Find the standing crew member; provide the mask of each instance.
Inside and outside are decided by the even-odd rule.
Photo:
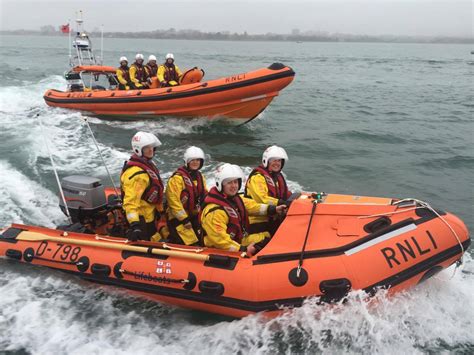
[[[202,226],[204,233],[204,246],[217,248],[232,251],[239,251],[246,252],[247,256],[252,256],[262,249],[271,238],[268,232],[252,234],[248,234],[249,226],[249,220],[248,215],[266,215],[283,214],[286,210],[286,205],[281,205],[277,206],[258,203],[251,199],[245,197],[241,197],[238,193],[241,187],[244,176],[242,170],[237,165],[225,164],[218,168],[215,176],[216,182],[216,186],[211,189],[205,199],[204,203],[205,205],[200,217]]]
[[[286,181],[281,171],[286,161],[288,161],[288,156],[286,152],[283,148],[274,145],[267,148],[264,152],[262,158],[262,164],[252,171],[247,181],[245,189],[245,196],[254,200],[259,203],[263,203],[271,205],[277,205],[286,204],[286,200],[290,197],[291,193],[288,188]],[[250,219],[250,233],[268,231],[272,236],[279,225],[279,221],[265,216],[252,216]]]
[[[127,57],[123,56],[121,57],[120,58],[120,66],[116,71],[117,81],[118,79],[119,84],[118,86],[119,90],[129,90],[130,88],[130,79],[128,63]]]
[[[168,53],[165,58],[165,62],[158,68],[158,79],[162,87],[173,86],[178,85],[180,76],[182,75],[182,73],[178,66],[174,64],[174,56],[172,53]]]
[[[135,241],[138,240],[150,240],[157,232],[155,224],[155,220],[159,219],[160,214],[163,210],[163,200],[164,186],[160,176],[159,171],[153,161],[155,149],[162,144],[154,134],[146,132],[137,132],[133,137],[131,143],[134,154],[130,158],[124,165],[121,176],[121,182],[123,206],[130,227],[127,233],[127,239]]]
[[[157,60],[153,54],[148,57],[148,61],[145,67],[146,76],[149,86],[153,83],[153,78],[157,78],[158,66],[156,62]]]
[[[194,245],[199,244],[201,234],[198,216],[207,191],[206,183],[205,179],[199,170],[203,167],[205,157],[203,150],[197,147],[191,146],[184,152],[184,165],[177,170],[168,181],[166,189],[166,198],[168,205],[167,215],[168,221],[168,227],[170,234],[169,238],[171,242],[179,244]]]
[[[142,54],[138,53],[135,57],[135,61],[130,67],[129,71],[130,79],[132,82],[135,89],[141,89],[148,88],[147,82],[147,78],[145,70],[145,68],[143,65],[144,57]]]

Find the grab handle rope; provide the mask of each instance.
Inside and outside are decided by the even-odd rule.
[[[399,204],[403,202],[408,201],[410,200],[415,202],[421,206],[416,208],[426,208],[433,212],[449,229],[452,233],[456,239],[460,247],[462,252],[461,257],[461,264],[462,262],[462,255],[464,254],[465,250],[459,237],[455,230],[452,227],[432,206],[428,203],[417,199],[411,198],[409,198],[398,201],[397,201],[393,204]]]
[[[418,206],[400,211],[396,211],[383,213],[364,216],[360,216],[357,218],[366,218],[382,216],[391,215],[399,213],[404,213],[409,211],[418,209],[425,208],[429,210],[435,214],[448,228],[454,236],[461,249],[461,257],[456,265],[456,268],[452,276],[453,277],[457,269],[463,262],[463,257],[465,250],[459,237],[455,230],[429,203],[413,198],[406,198],[393,202],[393,205],[398,205],[407,202],[415,202]]]
[[[164,282],[171,283],[181,283],[186,284],[190,282],[189,279],[176,279],[168,278],[164,276],[146,276],[145,274],[144,278],[149,278],[153,280],[160,280]],[[135,277],[141,273],[137,272],[130,271],[123,269],[119,269],[119,272],[126,275],[135,276]]]

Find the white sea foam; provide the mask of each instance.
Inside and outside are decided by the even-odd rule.
[[[51,76],[35,84],[31,84],[22,86],[10,86],[0,87],[0,112],[13,115],[19,119],[18,115],[23,115],[33,108],[42,106],[46,108],[43,98],[43,95],[46,90],[54,86],[64,90],[66,86],[66,81],[60,76]],[[2,126],[5,123],[2,119]]]
[[[31,156],[31,163],[36,164],[38,158],[49,158],[48,151],[44,142],[44,138],[46,138],[51,151],[59,170],[70,171],[74,171],[89,174],[100,174],[104,176],[105,172],[102,161],[90,134],[81,117],[72,117],[70,114],[64,119],[57,114],[53,123],[52,120],[43,121],[43,131],[39,126],[32,129],[27,137],[30,141],[33,148]],[[129,153],[103,144],[98,142],[99,148],[109,169],[117,175],[124,161],[129,157]]]
[[[150,119],[146,119],[138,121],[105,120],[100,120],[96,118],[91,118],[91,122],[98,123],[121,129],[127,129],[131,131],[148,131],[156,133],[160,136],[178,136],[182,134],[187,134],[191,133],[198,128],[213,124],[208,119],[202,118],[195,118],[191,119],[181,118],[170,118]]]
[[[449,270],[415,288],[391,297],[380,294],[368,303],[360,293],[352,293],[348,304],[332,306],[316,304],[315,300],[308,300],[302,307],[270,320],[258,315],[239,320],[229,321],[136,298],[114,288],[89,284],[50,270],[30,267],[0,260],[0,293],[2,300],[0,311],[0,350],[40,354],[58,353],[65,354],[140,354],[279,353],[382,353],[386,354],[440,352],[450,349],[472,353],[474,312],[473,287],[474,263],[466,254],[464,271],[458,271],[453,279]],[[14,148],[28,155],[28,163],[36,167],[31,176],[11,161],[0,159],[0,227],[12,222],[29,223],[52,227],[65,219],[57,206],[58,196],[42,184],[43,172],[52,173],[36,114],[42,118],[45,134],[49,139],[60,173],[69,172],[105,175],[104,170],[80,113],[46,107],[41,96],[48,86],[65,86],[64,79],[56,75],[34,85],[0,88],[1,133],[23,144]],[[91,118],[92,123],[133,130],[156,130],[165,135],[187,134],[209,123],[204,120],[154,120],[138,122],[103,121]],[[115,177],[123,161],[130,152],[105,145],[99,139],[99,145]],[[213,171],[220,162],[210,160],[203,169],[210,187],[214,185]],[[291,190],[297,191],[303,189],[296,181],[288,181]],[[244,173],[250,173],[251,167],[243,166]],[[168,177],[172,171],[164,171],[163,176]]]
[[[0,179],[2,182],[0,185],[0,227],[8,225],[13,222],[18,223],[31,223],[46,226],[53,227],[55,222],[62,221],[64,217],[58,207],[58,197],[52,192],[14,168],[6,161],[0,159]]]
[[[458,271],[452,280],[449,270],[411,290],[388,297],[382,292],[368,302],[364,293],[355,292],[350,295],[349,303],[336,305],[318,305],[315,299],[308,300],[302,307],[289,311],[273,320],[258,315],[232,321],[205,320],[191,311],[183,310],[133,297],[112,287],[101,287],[45,270],[32,270],[24,266],[1,262],[0,289],[3,301],[0,310],[0,346],[6,350],[26,350],[35,353],[59,353],[124,354],[132,352],[139,354],[198,354],[257,353],[261,354],[284,353],[382,353],[387,354],[436,352],[445,347],[455,348],[472,342],[472,321],[474,314],[472,275],[474,271],[470,257],[463,272]]]

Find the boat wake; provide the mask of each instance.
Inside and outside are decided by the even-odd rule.
[[[11,260],[0,260],[0,292],[2,299],[0,310],[0,349],[7,352],[28,353],[108,354],[147,353],[201,354],[218,353],[360,353],[374,352],[387,354],[402,353],[419,354],[447,351],[473,353],[472,321],[474,314],[473,284],[474,264],[470,255],[466,253],[464,266],[450,279],[453,270],[449,269],[413,289],[387,298],[382,292],[368,302],[362,293],[352,293],[345,305],[318,305],[316,300],[309,300],[301,307],[274,319],[267,319],[260,315],[235,320],[172,307],[129,295],[126,291],[106,286],[98,286],[58,272],[18,264]],[[37,115],[41,116],[46,136],[50,138],[52,151],[62,177],[68,174],[88,174],[105,178],[105,172],[80,113],[45,107],[41,94],[49,87],[65,88],[66,83],[60,76],[52,76],[37,83],[0,88],[0,150],[10,153],[0,160],[0,174],[2,183],[0,187],[0,228],[15,222],[52,227],[64,221],[65,217],[57,206],[58,198],[47,151],[43,141]],[[169,176],[179,160],[183,147],[206,135],[210,131],[216,135],[223,130],[204,120],[185,120],[128,122],[106,121],[90,118],[90,123],[114,177],[118,175],[122,163],[129,155],[129,140],[133,130],[153,130],[178,142],[171,147],[165,143],[162,148],[166,162],[163,175]],[[213,185],[212,172],[224,157],[211,157],[203,169],[209,185]],[[288,181],[292,191],[303,187],[294,181]],[[252,169],[246,164],[241,164],[246,174]]]
[[[107,186],[111,184],[84,120],[86,117],[95,134],[101,151],[116,184],[124,161],[129,158],[129,142],[132,132],[139,130],[150,130],[163,137],[164,146],[160,150],[159,163],[164,164],[161,175],[165,178],[169,177],[181,162],[182,147],[176,148],[166,145],[167,137],[174,139],[187,134],[191,139],[201,140],[210,131],[216,135],[220,129],[228,133],[234,128],[227,127],[221,128],[207,120],[202,119],[182,120],[184,119],[153,120],[130,122],[109,121],[85,116],[78,112],[48,107],[44,105],[41,95],[45,88],[52,85],[65,85],[65,80],[59,76],[52,76],[35,84],[16,87],[0,87],[2,120],[0,127],[0,148],[10,152],[13,148],[15,152],[0,160],[0,170],[6,183],[0,186],[0,203],[8,208],[0,215],[0,228],[14,222],[50,226],[61,219],[61,213],[57,206],[57,192],[47,147],[43,138],[46,137],[60,177],[77,174],[100,177]],[[211,187],[214,183],[213,172],[221,162],[209,156],[203,171]],[[297,182],[287,181],[291,189],[298,190],[303,189]],[[247,166],[242,167],[248,175],[252,169]],[[239,130],[248,131],[248,127],[243,127]],[[186,141],[183,146],[195,143]]]
[[[96,354],[157,353],[191,354],[258,353],[262,354],[279,353],[380,353],[389,354],[402,353],[419,354],[447,349],[460,352],[472,352],[470,320],[474,317],[472,276],[474,272],[472,260],[466,255],[467,262],[462,273],[459,269],[452,280],[450,269],[412,290],[388,297],[382,292],[368,302],[364,293],[351,293],[346,304],[318,305],[316,298],[308,300],[302,307],[289,311],[274,319],[268,319],[261,315],[250,316],[240,320],[231,320],[194,311],[175,308],[131,296],[124,291],[110,287],[93,285],[72,277],[44,269],[35,269],[1,259],[0,290],[3,300],[0,312],[0,347],[5,350],[41,353]]]
[[[34,224],[52,227],[65,218],[57,205],[57,196],[38,182],[32,180],[27,176],[15,169],[6,161],[0,159],[0,169],[2,177],[2,183],[0,187],[0,203],[2,207],[0,217],[0,228],[8,225],[13,222],[30,224]]]

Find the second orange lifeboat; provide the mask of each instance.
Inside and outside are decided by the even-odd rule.
[[[51,89],[44,94],[46,105],[83,111],[99,116],[119,118],[149,118],[161,116],[224,118],[240,124],[248,122],[259,115],[285,87],[289,85],[293,80],[295,73],[291,68],[279,63],[274,63],[267,68],[202,82],[204,72],[200,69],[194,68],[185,72],[181,79],[181,85],[172,87],[158,88],[157,81],[153,85],[157,88],[141,90],[118,90],[96,85],[90,87],[86,85],[87,80],[81,80],[82,76],[86,74],[91,75],[92,82],[102,75],[108,76],[108,82],[112,82],[115,74],[115,69],[111,67],[91,66],[75,67],[71,76],[71,81],[78,80],[70,91],[62,91]]]

